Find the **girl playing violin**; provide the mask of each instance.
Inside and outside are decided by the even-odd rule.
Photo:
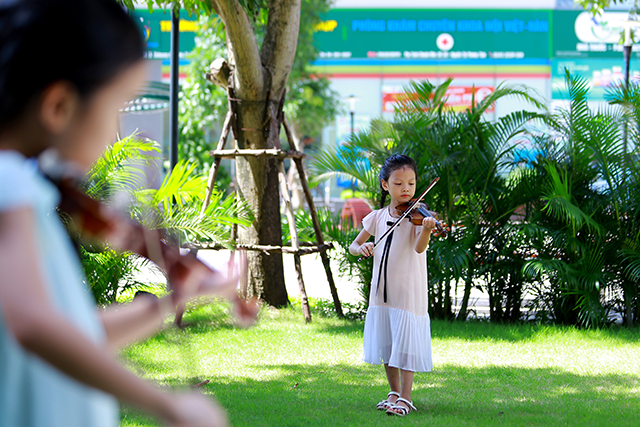
[[[46,150],[56,150],[63,160],[85,170],[94,162],[115,135],[119,109],[133,96],[146,75],[143,60],[144,46],[139,30],[115,0],[0,0],[0,426],[55,426],[76,427],[117,426],[119,422],[117,399],[136,406],[173,426],[224,426],[228,424],[224,412],[211,400],[197,393],[171,394],[135,376],[118,362],[115,350],[124,344],[149,335],[158,329],[167,313],[202,289],[179,292],[179,298],[138,298],[130,305],[97,310],[85,285],[80,263],[55,209],[59,199],[58,190],[33,168],[30,160]],[[228,297],[234,293],[238,277],[217,275],[207,292]]]
[[[406,155],[393,155],[384,162],[379,175],[382,194],[380,209],[373,211],[363,219],[363,229],[349,247],[351,255],[374,256],[374,269],[364,330],[364,361],[371,364],[384,364],[386,374],[390,389],[387,398],[377,404],[377,409],[384,410],[390,415],[403,416],[416,409],[411,400],[411,395],[414,372],[428,372],[432,370],[430,331],[430,320],[427,310],[427,279],[426,250],[432,230],[437,226],[433,217],[425,217],[419,226],[404,220],[374,248],[374,244],[367,241],[370,236],[382,236],[397,220],[400,215],[396,210],[397,206],[407,202],[414,196],[416,189],[416,162]],[[389,206],[383,207],[387,194],[391,200]]]

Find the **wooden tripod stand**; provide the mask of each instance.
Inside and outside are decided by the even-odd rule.
[[[225,149],[230,130],[236,130],[236,115],[231,88],[227,87],[229,102],[229,110],[225,118],[221,135],[216,148],[209,153],[215,159],[210,171],[208,179],[207,190],[202,212],[208,207],[222,158],[235,158],[240,156],[275,157],[278,161],[278,170],[280,190],[284,205],[291,237],[291,246],[280,246],[252,245],[237,243],[236,247],[243,250],[262,251],[268,253],[293,253],[300,293],[302,308],[304,317],[307,322],[311,322],[311,315],[304,283],[301,265],[301,255],[320,253],[337,315],[343,318],[343,313],[330,266],[330,262],[326,252],[333,247],[331,243],[325,243],[322,234],[319,221],[302,162],[304,155],[299,149],[282,110],[282,102],[279,109],[278,117],[272,119],[271,126],[277,126],[276,137],[271,138],[273,148],[261,149],[245,149],[241,150],[237,148],[231,149]],[[290,157],[295,165],[310,213],[317,242],[299,242],[294,213],[291,203],[291,195],[283,161]],[[287,151],[282,150],[278,137],[281,123],[284,128],[291,150]],[[237,232],[233,235],[237,240]],[[220,249],[214,245],[213,249]]]

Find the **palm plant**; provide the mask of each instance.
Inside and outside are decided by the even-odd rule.
[[[319,152],[314,160],[310,165],[311,183],[317,183],[328,178],[335,178],[354,179],[364,199],[372,206],[378,204],[380,199],[380,186],[378,176],[379,167],[389,155],[396,138],[392,124],[384,120],[374,120],[368,130],[356,133],[348,144]]]
[[[322,154],[312,166],[317,176],[338,175],[356,179],[372,207],[379,199],[379,186],[376,171],[388,155],[399,153],[407,154],[417,161],[419,182],[426,183],[436,175],[442,179],[425,200],[453,230],[447,238],[434,240],[429,251],[430,312],[434,317],[453,318],[453,293],[461,281],[465,284],[458,319],[466,319],[470,290],[477,285],[489,294],[491,320],[511,321],[519,319],[523,292],[534,294],[532,306],[540,317],[546,316],[557,322],[595,327],[607,324],[611,309],[619,311],[629,326],[640,319],[639,287],[640,271],[640,196],[637,190],[640,179],[637,145],[640,135],[640,87],[620,88],[609,92],[610,104],[621,105],[622,109],[612,106],[593,113],[587,103],[588,86],[585,80],[566,73],[570,107],[548,116],[526,111],[515,112],[492,123],[482,120],[487,108],[503,96],[519,96],[539,108],[543,107],[525,88],[501,86],[490,96],[463,112],[455,113],[445,109],[444,95],[450,80],[437,87],[428,82],[411,83],[393,121],[376,120],[370,130],[357,134],[344,148]],[[514,139],[528,128],[528,122],[542,118],[550,131],[544,135],[523,134],[539,155],[522,166],[513,162]]]
[[[516,112],[502,118],[497,123],[488,123],[482,116],[500,98],[517,95],[541,109],[543,105],[523,87],[499,86],[494,93],[465,111],[457,113],[445,108],[445,93],[453,80],[449,79],[438,87],[427,81],[411,83],[406,90],[407,95],[401,101],[393,122],[380,120],[373,123],[370,130],[357,134],[344,148],[318,156],[311,168],[319,179],[333,174],[355,179],[372,206],[379,198],[379,184],[376,172],[389,155],[400,153],[408,155],[415,159],[418,167],[418,181],[425,186],[434,177],[440,177],[439,183],[427,196],[425,201],[433,208],[452,229],[447,238],[433,241],[429,254],[429,298],[431,315],[441,318],[454,318],[452,294],[459,281],[464,281],[464,294],[458,318],[466,318],[470,291],[481,272],[481,265],[490,259],[498,260],[506,254],[491,254],[491,248],[503,249],[506,233],[487,226],[496,224],[501,231],[517,206],[506,194],[505,168],[509,165],[512,139],[521,132],[528,121],[539,116],[535,112]],[[514,313],[519,316],[519,303]],[[521,291],[514,294],[518,300]]]
[[[152,166],[157,160],[158,147],[155,142],[132,135],[118,141],[107,149],[91,168],[85,184],[87,194],[108,204],[125,205],[131,218],[150,229],[162,229],[175,239],[183,243],[204,241],[217,243],[231,247],[231,229],[234,224],[247,225],[252,217],[243,201],[236,200],[234,194],[226,197],[221,193],[215,192],[206,211],[201,215],[201,209],[206,187],[206,176],[194,174],[194,166],[180,161],[158,189],[147,188],[144,168]],[[85,244],[80,252],[90,286],[98,302],[104,304],[114,302],[120,293],[132,288],[145,288],[143,284],[134,279],[137,267],[148,262],[131,253],[118,253],[107,248],[99,248]]]
[[[97,304],[103,306],[116,302],[121,295],[141,290],[154,292],[154,286],[137,280],[136,274],[149,264],[144,260],[129,252],[119,253],[112,250],[84,245],[79,248],[80,259],[90,288]]]
[[[149,229],[162,229],[172,234],[182,242],[211,242],[231,247],[231,231],[234,224],[245,226],[249,224],[252,218],[247,205],[233,194],[226,196],[221,192],[213,192],[210,202],[205,212],[201,213],[207,183],[205,175],[195,173],[196,165],[180,161],[171,173],[167,175],[158,189],[142,188],[131,192],[132,200],[130,211],[131,217]]]
[[[493,320],[518,320],[522,281],[516,280],[517,274],[513,274],[507,279],[508,268],[501,275],[487,273],[496,270],[499,263],[509,266],[514,266],[513,251],[505,250],[514,231],[507,227],[509,219],[519,205],[508,190],[506,173],[512,166],[513,139],[523,131],[526,123],[538,117],[539,113],[519,111],[503,117],[493,124],[484,120],[483,115],[491,105],[504,96],[516,96],[525,99],[538,108],[543,108],[542,104],[522,87],[499,86],[494,93],[465,111],[457,114],[451,114],[445,129],[441,125],[427,128],[425,142],[429,150],[424,150],[421,161],[432,168],[435,175],[445,177],[446,190],[435,194],[440,200],[434,199],[435,210],[440,210],[458,232],[450,234],[448,240],[435,242],[433,246],[434,254],[441,253],[436,269],[449,274],[443,282],[446,297],[450,283],[464,280],[464,291],[457,319],[466,319],[471,288],[478,278],[483,278],[490,298],[490,314]],[[501,304],[508,301],[510,315],[505,319]],[[505,280],[509,283],[519,283],[514,292],[502,285]],[[440,154],[436,158],[428,156],[429,152]],[[445,306],[445,314],[449,315],[451,309]],[[510,298],[502,298],[505,291]],[[412,151],[419,152],[419,145]],[[518,303],[512,302],[514,296]]]
[[[637,304],[637,271],[633,267],[638,245],[637,190],[637,166],[629,161],[624,149],[622,128],[630,116],[611,106],[592,113],[587,104],[588,83],[583,79],[567,73],[566,80],[571,106],[550,117],[549,123],[554,135],[539,143],[540,150],[546,154],[536,165],[538,177],[543,184],[531,198],[538,196],[546,204],[530,219],[542,229],[545,236],[538,248],[541,257],[525,265],[527,273],[548,279],[552,290],[554,315],[557,321],[588,326],[600,326],[607,323],[609,308],[605,297],[623,293],[624,315],[629,325],[633,322],[633,303]],[[611,96],[621,95],[616,102],[629,104],[634,115],[636,107],[622,88]],[[633,131],[630,136],[637,141],[637,131]]]
[[[622,147],[610,148],[613,166],[603,167],[603,177],[608,186],[608,194],[612,200],[614,208],[611,210],[612,224],[618,236],[616,251],[619,267],[616,271],[616,281],[622,293],[622,315],[628,326],[640,321],[640,206],[640,196],[637,191],[640,180],[640,163],[638,163],[638,141],[640,141],[640,85],[632,84],[627,87],[614,88],[607,94],[610,104],[622,106],[623,111],[623,142]],[[595,154],[601,158],[603,155]]]

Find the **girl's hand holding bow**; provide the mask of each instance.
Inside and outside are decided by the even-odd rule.
[[[365,257],[369,257],[373,255],[374,251],[374,245],[371,241],[366,243],[362,244],[359,249],[358,253]]]

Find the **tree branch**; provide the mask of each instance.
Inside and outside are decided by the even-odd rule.
[[[300,21],[301,0],[271,0],[269,6],[269,13],[266,34],[261,50],[262,63],[270,74],[270,96],[272,100],[280,100],[292,67],[296,51]]]
[[[230,63],[234,65],[234,78],[238,83],[236,87],[236,94],[243,99],[256,100],[263,99],[264,89],[263,68],[253,28],[250,20],[245,11],[237,0],[210,0],[213,7],[224,24],[227,34],[227,41]]]

